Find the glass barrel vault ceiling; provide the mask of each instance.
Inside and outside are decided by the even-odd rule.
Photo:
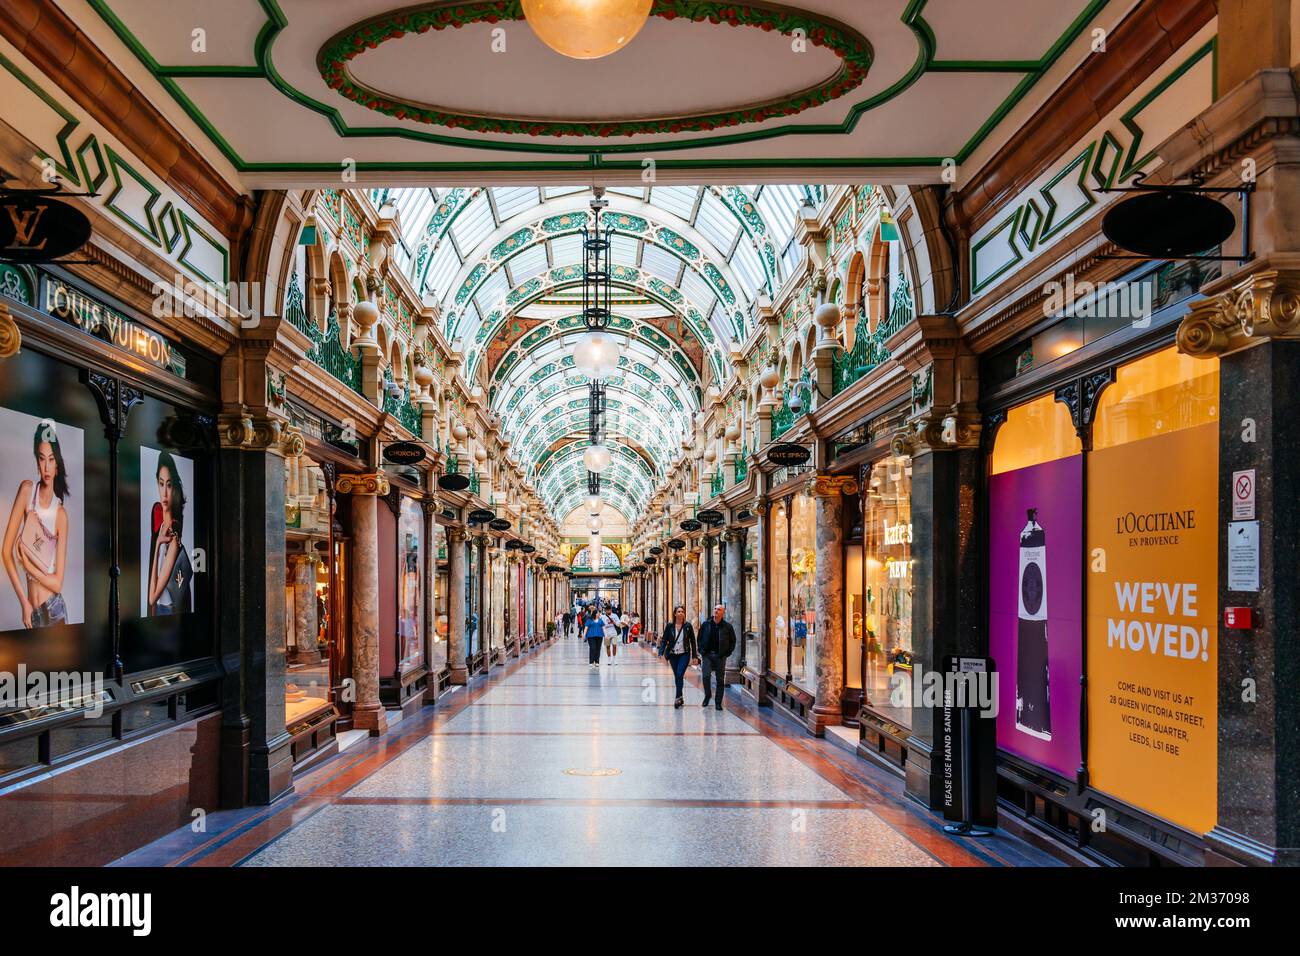
[[[586,473],[580,460],[588,429],[588,380],[572,368],[571,349],[581,330],[581,227],[590,222],[591,187],[582,186],[372,189],[370,196],[376,206],[392,205],[400,215],[401,239],[393,258],[427,302],[441,305],[443,334],[464,352],[469,380],[487,382],[491,408],[501,414],[503,431],[552,515],[560,521],[586,497]],[[707,385],[729,375],[731,348],[750,332],[759,295],[773,296],[800,260],[794,229],[800,205],[818,205],[827,192],[820,185],[610,187],[602,223],[616,228],[612,257],[617,330],[625,345],[618,373],[608,381],[608,432],[615,462],[602,476],[603,498],[633,522],[690,433]]]

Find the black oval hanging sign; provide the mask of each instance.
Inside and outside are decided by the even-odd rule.
[[[680,529],[684,532],[690,533],[692,532],[699,531],[702,527],[701,522],[695,519],[685,519],[680,524]]]
[[[0,258],[13,262],[34,263],[51,262],[80,248],[90,239],[91,227],[89,219],[75,207],[59,201],[40,191],[0,191]]]
[[[697,518],[702,522],[711,526],[714,526],[721,523],[724,519],[722,512],[715,509],[704,509],[697,514]]]
[[[383,453],[384,459],[390,463],[406,465],[414,465],[424,460],[427,456],[424,447],[414,442],[408,441],[399,441],[386,446]]]
[[[677,550],[681,550],[686,547],[686,543],[684,540],[675,538],[668,541],[668,547]]]
[[[494,518],[488,522],[488,527],[495,531],[506,531],[511,529],[512,524],[508,519],[500,518]]]
[[[1182,189],[1138,193],[1114,205],[1103,217],[1102,231],[1108,239],[1129,252],[1154,258],[1187,258],[1215,249],[1232,235],[1236,227],[1236,218],[1227,206],[1206,195]]]
[[[438,484],[441,489],[452,491],[462,491],[469,487],[470,483],[468,476],[457,472],[441,474],[438,479]]]
[[[792,443],[778,443],[768,448],[768,459],[774,464],[785,467],[802,465],[808,462],[811,456],[810,448]]]
[[[536,546],[530,543],[523,543],[520,549],[524,554],[531,554],[535,553],[537,549]]]
[[[468,520],[473,523],[482,523],[492,521],[496,516],[494,511],[483,509],[475,509],[470,512],[468,516]]]

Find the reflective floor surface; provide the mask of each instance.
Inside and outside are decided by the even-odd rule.
[[[1053,859],[1004,832],[973,845],[943,835],[940,819],[903,799],[901,780],[829,741],[812,738],[795,722],[754,704],[735,687],[728,690],[723,711],[703,707],[697,669],[689,673],[685,707],[674,710],[671,674],[665,664],[640,645],[621,646],[614,665],[587,666],[587,645],[570,638],[534,652],[450,693],[382,738],[367,739],[295,781],[295,793],[271,806],[208,814],[202,833],[182,830],[118,861],[120,865],[283,866],[431,865],[602,866],[647,865],[849,866],[1052,865]]]

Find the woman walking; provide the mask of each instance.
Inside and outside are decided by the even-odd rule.
[[[679,605],[674,608],[674,621],[666,626],[662,635],[660,653],[670,664],[674,676],[675,686],[675,695],[674,708],[681,708],[684,702],[683,693],[683,681],[688,664],[699,664],[695,633],[692,626],[687,620],[684,606]]]
[[[601,645],[604,640],[605,624],[600,615],[596,613],[595,608],[589,608],[583,619],[584,623],[584,633],[589,646],[589,667],[599,668],[600,654]]]

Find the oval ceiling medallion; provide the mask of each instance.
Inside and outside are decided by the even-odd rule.
[[[617,56],[601,61],[565,61],[536,59],[527,47],[516,62],[547,70],[548,84],[531,84],[479,59],[479,39],[489,40],[466,31],[457,48],[441,58],[402,39],[431,31],[479,27],[524,19],[520,0],[480,0],[476,2],[439,3],[397,10],[356,23],[328,40],[319,51],[316,64],[325,83],[346,98],[385,116],[479,133],[559,137],[607,137],[711,131],[793,116],[841,97],[863,84],[874,54],[866,37],[838,21],[795,8],[701,0],[655,0],[650,17],[679,23],[750,28],[775,37],[719,47],[716,36],[693,36],[661,28],[655,39],[650,26]],[[433,84],[465,90],[451,78],[475,73],[479,79],[466,96],[488,91],[484,102],[471,108],[421,102],[418,97],[379,88],[425,78],[432,60],[451,72]],[[667,42],[678,59],[685,40],[705,44],[688,60],[710,62],[720,75],[711,81],[676,85],[657,75],[650,84],[634,82],[653,63],[669,59],[658,51]],[[581,103],[600,115],[570,118],[503,114],[490,107],[489,100],[520,102],[525,113],[531,96],[538,105],[570,101]],[[773,64],[772,54],[801,43],[821,51],[815,56],[792,56],[784,78],[795,90],[782,92],[780,70],[753,70],[757,64]],[[727,105],[698,101],[698,95],[709,94],[755,100]],[[534,37],[510,33],[509,42],[543,46]],[[603,73],[576,73],[593,62],[610,63]],[[364,66],[356,59],[394,40],[388,51],[367,57]],[[682,89],[690,90],[695,102],[683,98]],[[570,90],[557,77],[572,81]],[[391,63],[382,58],[394,50]]]

